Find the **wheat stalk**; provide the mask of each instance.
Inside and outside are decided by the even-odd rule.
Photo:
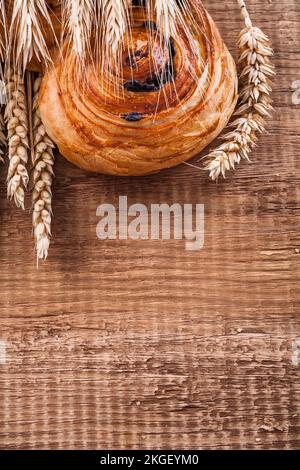
[[[0,0],[0,62],[4,61],[6,45],[7,43],[7,29],[6,20],[5,5],[4,0]]]
[[[6,71],[6,82],[7,104],[5,110],[5,117],[8,133],[9,163],[7,179],[7,193],[9,198],[14,200],[17,206],[24,209],[24,202],[25,192],[28,182],[28,174],[26,169],[26,165],[28,160],[28,120],[24,81],[22,74],[9,68]]]
[[[3,152],[1,148],[1,147],[6,145],[6,139],[4,133],[5,125],[3,116],[0,109],[0,161],[3,162],[3,156],[2,158]]]
[[[249,155],[254,146],[257,139],[257,133],[265,131],[265,118],[270,115],[270,111],[272,110],[270,94],[272,90],[272,86],[270,78],[275,74],[274,69],[269,59],[273,54],[272,50],[269,45],[268,37],[258,28],[253,26],[244,1],[238,0],[245,23],[245,28],[241,31],[238,43],[240,51],[240,56],[239,60],[242,70],[240,76],[239,102],[235,114],[236,118],[229,126],[233,130],[223,137],[224,143],[204,157],[208,160],[206,167],[212,180],[217,180],[221,174],[225,179],[226,171],[234,169],[236,165],[243,159],[249,160]]]
[[[11,62],[25,71],[27,65],[35,54],[38,60],[48,63],[51,59],[44,36],[41,20],[43,17],[53,31],[51,19],[48,10],[46,0],[14,0],[12,15],[9,31],[8,50],[8,55]]]
[[[63,0],[63,7],[64,29],[68,36],[71,44],[72,49],[79,58],[85,57],[86,53],[90,46],[91,35],[92,31],[93,19],[96,13],[95,10],[95,0]]]
[[[37,256],[37,261],[46,259],[47,257],[50,243],[51,231],[52,207],[52,193],[51,189],[52,183],[54,159],[53,151],[54,145],[48,135],[42,122],[38,105],[38,99],[41,81],[41,76],[35,80],[34,85],[33,114],[33,187],[32,199],[33,213],[32,217],[34,238],[35,238],[35,245]]]

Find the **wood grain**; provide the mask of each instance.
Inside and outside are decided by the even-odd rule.
[[[1,224],[0,235],[1,291],[0,306],[0,448],[5,449],[88,449],[93,448],[112,449],[295,449],[300,447],[299,373],[297,343],[300,339],[299,294],[299,221],[300,106],[292,104],[292,83],[300,78],[300,3],[295,0],[248,0],[249,7],[256,22],[271,36],[276,55],[277,76],[274,93],[276,112],[269,124],[269,133],[261,138],[250,165],[242,164],[236,173],[217,185],[211,183],[204,172],[184,165],[154,176],[125,179],[87,174],[58,157],[55,171],[53,240],[49,260],[36,271],[29,210],[19,212],[5,198],[5,167],[1,168],[0,203]],[[130,203],[205,203],[205,245],[202,251],[186,252],[181,241],[99,241],[96,236],[96,207],[103,202],[116,203],[119,195],[127,195]],[[236,52],[235,41],[241,27],[235,1],[205,1],[232,52]]]

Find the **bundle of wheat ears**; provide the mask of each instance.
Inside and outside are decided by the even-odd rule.
[[[244,1],[236,0],[245,24],[238,39],[240,53],[238,78],[233,59],[222,40],[215,24],[199,0],[0,0],[0,82],[6,99],[0,114],[0,160],[8,155],[7,195],[24,210],[26,189],[30,188],[32,195],[32,218],[37,260],[47,259],[51,235],[52,201],[52,184],[55,146],[70,161],[87,170],[124,176],[147,174],[185,162],[196,155],[214,139],[230,121],[230,130],[222,138],[223,142],[203,158],[212,181],[222,177],[244,159],[248,160],[258,134],[264,130],[266,118],[272,109],[270,96],[274,71],[270,60],[272,53],[267,36],[252,23]]]

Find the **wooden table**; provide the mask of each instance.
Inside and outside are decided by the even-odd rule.
[[[255,20],[271,37],[276,54],[277,76],[274,95],[276,111],[253,156],[253,164],[243,163],[235,174],[217,185],[210,183],[205,172],[184,165],[154,176],[124,179],[86,174],[58,157],[55,171],[53,240],[48,261],[36,270],[28,198],[26,212],[17,211],[6,199],[5,178],[7,168],[1,167],[0,308],[0,446],[6,449],[76,448],[129,449],[294,449],[300,447],[299,394],[300,328],[299,305],[299,198],[300,106],[292,103],[292,83],[300,78],[300,5],[298,0],[248,0],[249,8]],[[205,207],[205,247],[202,251],[188,252],[181,241],[99,241],[96,236],[96,207],[103,202],[116,203],[119,195],[127,195],[129,203],[203,203]],[[241,26],[235,0],[206,0],[208,6],[231,50],[236,55],[235,41]]]

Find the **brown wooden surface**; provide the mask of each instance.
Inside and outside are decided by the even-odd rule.
[[[300,107],[292,104],[292,82],[300,79],[300,5],[298,0],[249,0],[248,4],[255,20],[271,36],[276,53],[277,77],[274,93],[276,112],[269,125],[269,133],[261,138],[251,165],[243,164],[234,175],[216,185],[209,182],[205,173],[184,165],[156,176],[126,179],[84,174],[58,157],[54,190],[54,210],[53,239],[49,260],[36,271],[29,211],[22,213],[5,200],[5,168],[1,168],[0,307],[0,447],[8,449],[75,448],[252,449],[256,448],[293,449],[300,447],[299,418],[299,370],[295,345],[300,336],[299,299],[299,197]],[[96,237],[96,207],[103,202],[116,203],[119,195],[128,195],[130,201],[148,204],[162,202],[205,203],[205,248],[198,252],[187,252],[180,241],[115,241],[100,242]],[[232,51],[236,51],[234,43],[241,25],[234,0],[223,1],[205,1]]]

